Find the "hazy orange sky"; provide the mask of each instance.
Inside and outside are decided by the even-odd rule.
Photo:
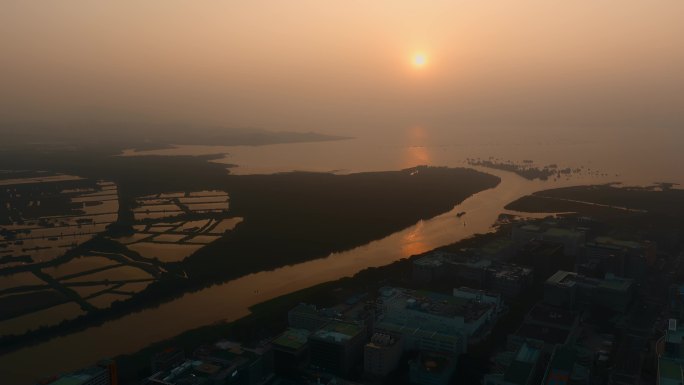
[[[133,0],[101,1],[73,1],[1,0],[0,5],[0,119],[61,121],[73,119],[134,120],[205,123],[283,130],[349,132],[411,124],[443,125],[573,127],[577,126],[676,127],[684,124],[684,1],[588,0],[566,1],[532,0],[510,1],[467,0],[449,1],[263,1]],[[428,63],[419,69],[412,65],[412,55],[423,52]]]

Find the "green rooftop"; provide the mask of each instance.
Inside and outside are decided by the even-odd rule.
[[[275,345],[295,350],[299,350],[301,348],[307,343],[309,332],[305,330],[293,329],[289,329],[283,333],[271,342]]]

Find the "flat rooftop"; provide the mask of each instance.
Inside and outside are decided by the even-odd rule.
[[[625,291],[629,290],[632,286],[633,281],[629,279],[625,279],[614,277],[616,278],[610,278],[602,280],[598,287],[611,290],[620,291]]]
[[[561,328],[568,329],[575,323],[576,315],[573,311],[562,308],[539,303],[531,309],[526,318],[529,322],[533,322],[554,325]]]
[[[275,346],[283,347],[289,349],[298,350],[307,344],[308,338],[310,334],[308,330],[294,329],[288,329],[273,340],[272,343]]]
[[[606,245],[610,245],[624,248],[635,249],[639,249],[645,246],[641,243],[636,241],[620,240],[609,237],[598,237],[594,239],[595,243]]]
[[[410,310],[422,312],[449,318],[462,317],[467,321],[480,318],[486,311],[494,306],[493,304],[483,303],[477,302],[472,299],[451,296],[444,294],[421,290],[416,291],[399,289],[394,297],[388,300],[387,303],[392,303],[397,307],[404,308]]]
[[[563,271],[564,270],[559,270],[546,280],[546,284],[561,286],[573,286],[576,282],[577,274],[573,272]]]
[[[582,237],[583,233],[570,229],[554,227],[548,229],[545,233],[545,235],[555,237],[577,238]]]
[[[333,340],[339,342],[347,341],[362,332],[363,328],[362,326],[356,324],[344,322],[331,322],[312,334],[319,339]]]
[[[523,337],[542,341],[550,345],[563,344],[567,339],[570,331],[559,328],[549,327],[542,327],[528,323],[524,323],[516,332],[516,335]]]

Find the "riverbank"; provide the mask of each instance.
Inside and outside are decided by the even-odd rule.
[[[47,375],[88,365],[94,357],[111,357],[136,351],[155,342],[170,338],[185,331],[222,320],[232,321],[249,314],[249,307],[276,297],[347,276],[352,276],[365,268],[384,266],[401,259],[461,240],[479,233],[489,233],[507,203],[551,185],[547,182],[529,181],[510,173],[481,169],[500,178],[502,182],[493,189],[486,190],[469,197],[451,210],[428,220],[421,221],[401,231],[351,250],[293,265],[249,275],[195,292],[186,292],[183,296],[155,307],[127,314],[119,318],[105,322],[98,326],[85,329],[0,356],[0,370],[20,385]],[[40,359],[45,364],[38,370],[24,364]],[[456,213],[464,212],[468,213],[459,218]],[[83,349],[72,349],[80,345]]]
[[[108,308],[94,309],[74,319],[17,336],[5,336],[0,341],[4,353],[73,333],[176,299],[189,292],[196,292],[208,287],[254,273],[325,257],[333,253],[352,249],[388,235],[449,210],[473,194],[495,187],[501,182],[498,177],[470,169],[419,167],[408,170],[340,175],[317,173],[293,173],[247,176],[223,175],[212,182],[231,195],[230,214],[246,218],[239,226],[182,261],[161,264],[167,272],[141,292],[124,301],[116,301]],[[127,214],[119,214],[119,228],[134,224],[130,211],[135,197],[147,190],[159,188],[154,184],[132,186],[130,176],[119,181],[120,200]],[[142,258],[108,237],[115,236],[111,231],[80,246],[73,252],[94,253],[103,252],[129,254],[136,260]],[[145,164],[151,160],[143,158],[122,158],[126,162],[137,161]],[[175,183],[193,184],[189,178]],[[211,171],[217,166],[213,164],[205,166]],[[203,165],[191,163],[193,168]],[[153,190],[158,193],[167,191]]]

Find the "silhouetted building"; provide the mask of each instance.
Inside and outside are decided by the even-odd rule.
[[[102,360],[97,365],[79,370],[78,371],[53,377],[39,382],[40,385],[118,385],[118,374],[116,364],[113,360]]]
[[[494,358],[492,371],[484,376],[484,385],[530,385],[539,382],[537,374],[544,344],[541,340],[525,339],[512,351],[508,351],[498,354]]]
[[[304,329],[289,329],[277,337],[271,342],[274,353],[274,366],[277,373],[286,374],[292,374],[309,363],[309,349],[308,340],[310,332]]]
[[[459,332],[467,337],[472,336],[481,331],[484,325],[496,315],[497,309],[495,304],[478,300],[476,295],[456,297],[428,291],[388,287],[383,287],[381,291],[382,322],[391,323],[403,326],[448,333]]]
[[[456,369],[455,360],[452,356],[439,353],[429,352],[421,352],[419,356],[415,359],[410,361],[409,366],[409,374],[411,383],[419,385],[448,385]]]
[[[368,375],[374,377],[385,377],[396,368],[402,355],[403,349],[402,343],[400,335],[396,335],[380,332],[373,334],[369,343],[364,346],[364,372]]]
[[[564,271],[558,271],[545,282],[544,291],[544,301],[550,304],[561,307],[576,307],[582,305],[595,305],[616,311],[625,311],[633,299],[634,289],[633,280],[609,275],[603,279],[591,278],[576,273]]]

